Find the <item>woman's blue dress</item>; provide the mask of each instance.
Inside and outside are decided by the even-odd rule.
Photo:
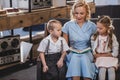
[[[75,22],[77,21],[70,21],[66,23],[65,24],[62,29],[63,32],[67,34],[68,34],[69,38],[70,46],[71,47],[78,50],[82,50],[86,48],[90,47],[90,39],[92,34],[95,33],[96,29],[96,25],[92,22],[88,20],[88,21],[85,22],[82,27],[78,27],[80,26]],[[73,76],[80,76],[93,79],[95,74],[95,64],[93,62],[93,56],[92,51],[89,51],[83,54],[76,54],[72,52],[70,52],[67,56],[66,62],[67,62],[68,69],[66,75],[67,78],[69,78]]]

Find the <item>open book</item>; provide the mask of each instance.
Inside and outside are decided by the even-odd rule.
[[[70,47],[69,50],[78,54],[82,54],[91,50],[91,48],[89,47],[83,50],[77,50]]]

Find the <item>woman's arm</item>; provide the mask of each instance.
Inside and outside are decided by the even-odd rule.
[[[69,43],[69,39],[68,41],[69,37],[68,39],[68,34],[67,34],[63,32],[63,36],[67,43]]]

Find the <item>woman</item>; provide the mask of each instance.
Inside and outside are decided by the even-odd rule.
[[[96,25],[88,19],[90,19],[90,11],[89,7],[85,1],[77,1],[73,6],[71,12],[71,20],[66,23],[65,24],[62,29],[63,33],[63,37],[65,38],[68,43],[70,47],[79,51],[81,51],[89,47],[90,47],[90,38],[92,35],[96,30]],[[67,61],[68,69],[66,75],[67,78],[72,78],[72,80],[80,80],[80,79],[82,76],[84,80],[92,80],[94,78],[95,70],[95,66],[93,62],[93,56],[91,52],[91,50],[88,51],[82,54],[77,54],[74,52],[70,52],[67,56]]]

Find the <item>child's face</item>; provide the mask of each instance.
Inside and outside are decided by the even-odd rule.
[[[107,29],[102,23],[98,22],[97,23],[97,30],[100,35],[106,35],[107,33]]]
[[[54,30],[51,31],[51,35],[57,38],[60,37],[62,32],[61,33],[62,26],[59,24],[54,23],[53,26],[55,26]]]

